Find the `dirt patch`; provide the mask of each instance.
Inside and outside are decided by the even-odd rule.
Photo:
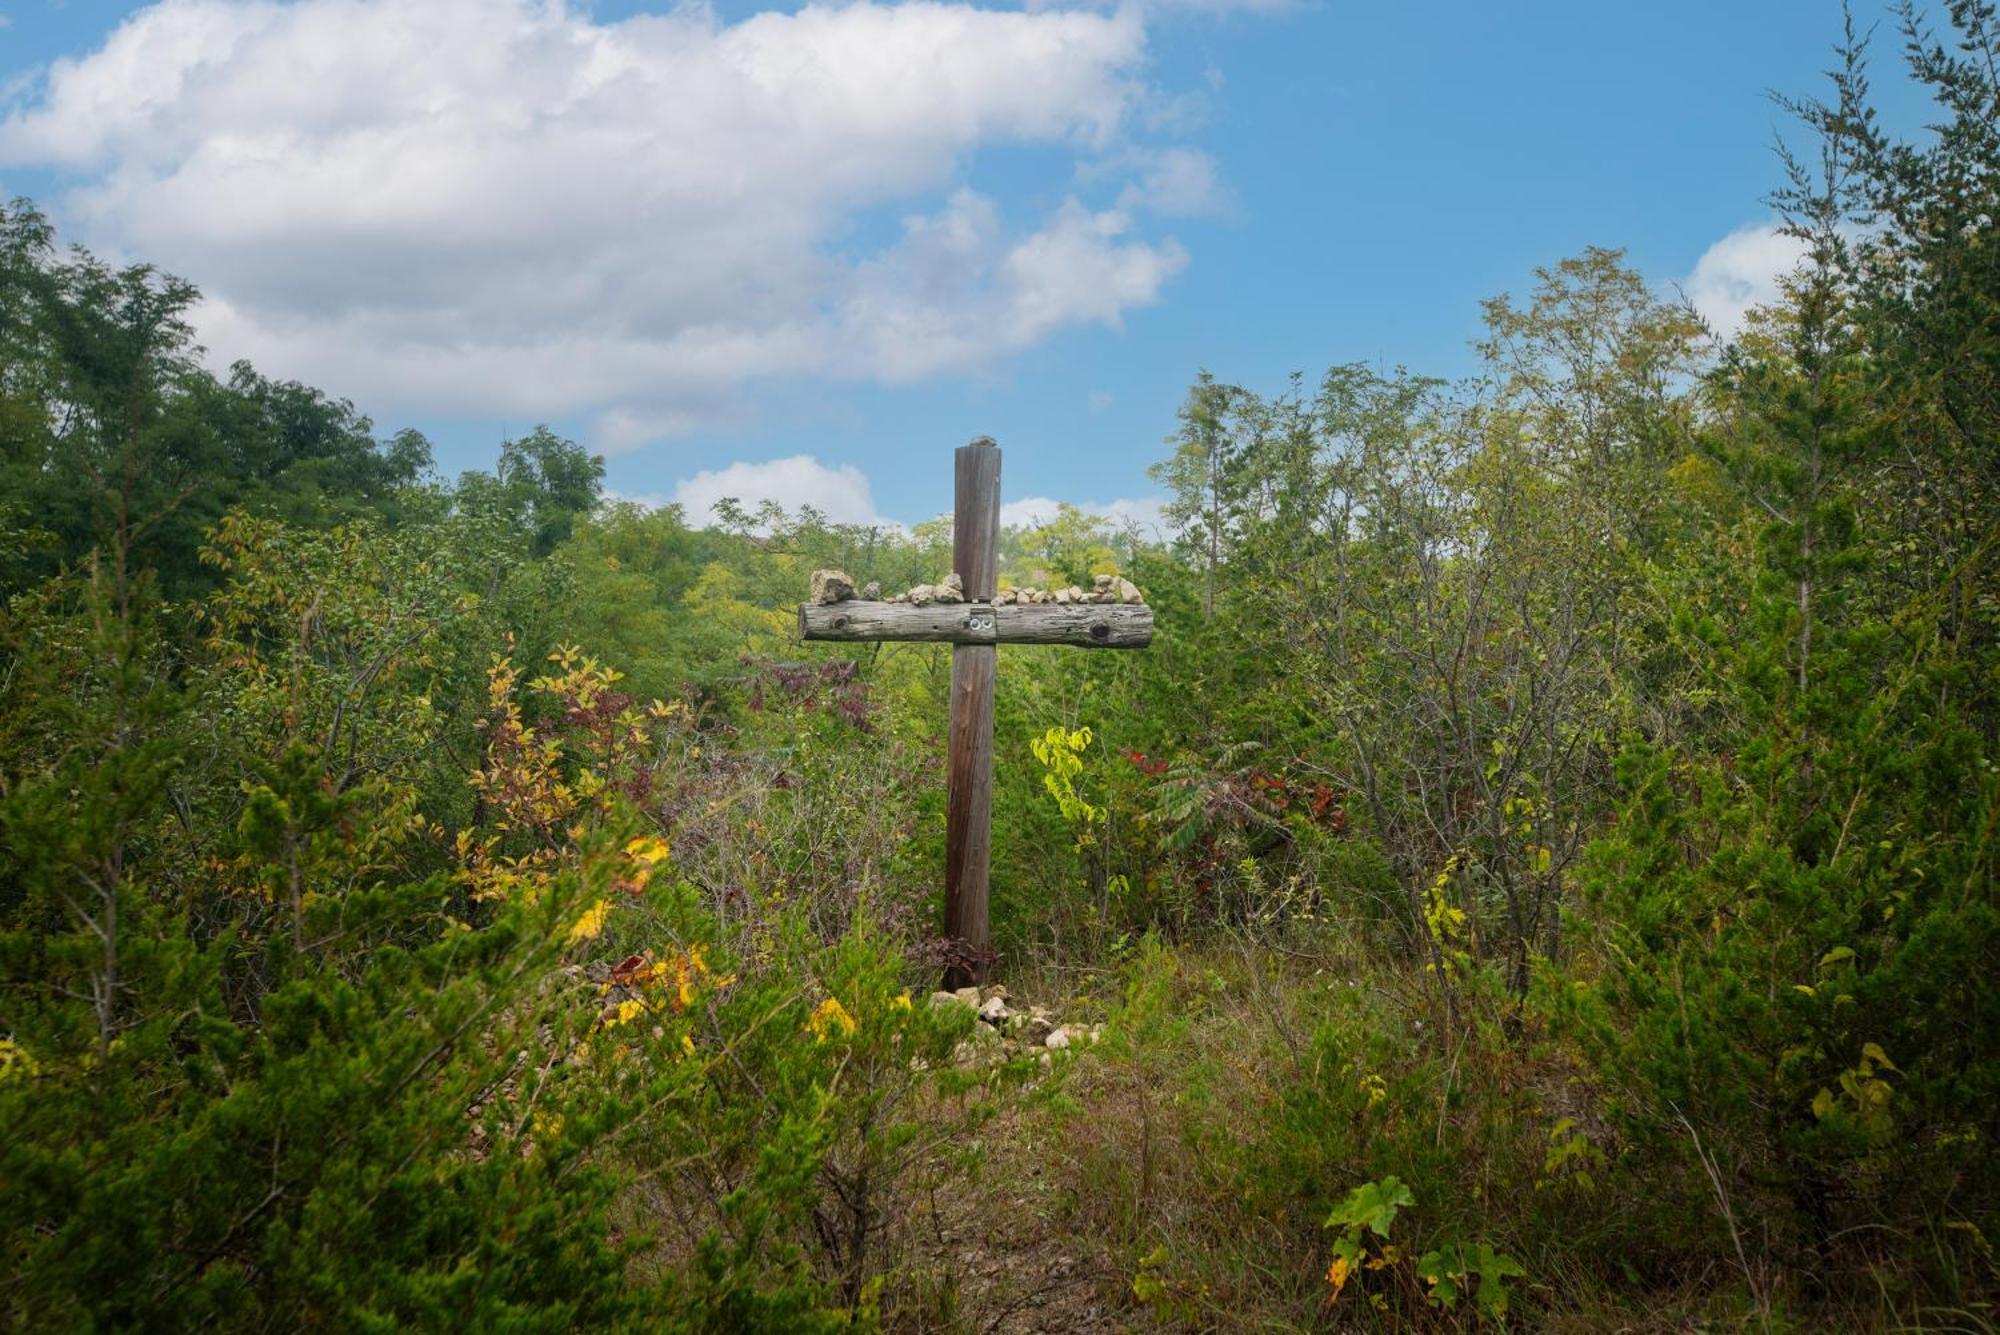
[[[1149,1323],[1125,1301],[1126,1278],[1101,1251],[1073,1234],[1064,1188],[1046,1166],[1045,1121],[1031,1110],[1010,1107],[981,1130],[988,1153],[975,1182],[925,1193],[918,1201],[903,1241],[915,1288],[937,1296],[890,1315],[896,1330],[976,1332],[980,1335],[1028,1335],[1041,1332],[1113,1332],[1144,1328]]]

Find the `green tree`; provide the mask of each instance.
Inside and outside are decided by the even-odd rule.
[[[79,248],[58,257],[54,231],[31,202],[18,200],[0,210],[0,491],[24,506],[46,538],[27,550],[13,588],[49,575],[125,535],[136,567],[153,570],[164,595],[177,598],[208,587],[210,578],[198,559],[203,529],[237,506],[314,523],[370,511],[393,517],[400,496],[429,466],[429,446],[417,432],[403,432],[384,445],[352,405],[293,382],[271,382],[241,363],[220,383],[199,366],[188,315],[199,295],[194,286],[143,264],[114,268]]]
[[[1240,388],[1216,382],[1210,373],[1202,371],[1179,411],[1180,431],[1167,442],[1175,447],[1171,456],[1150,471],[1172,493],[1163,511],[1189,549],[1200,554],[1204,576],[1203,615],[1214,617],[1218,576],[1228,552],[1242,492],[1238,466],[1246,447],[1243,434],[1254,429],[1255,403]]]
[[[458,491],[461,506],[491,510],[508,516],[522,531],[534,556],[546,556],[569,536],[577,520],[589,514],[599,501],[604,460],[544,426],[537,426],[528,436],[504,441],[495,473],[469,472],[461,478]]]

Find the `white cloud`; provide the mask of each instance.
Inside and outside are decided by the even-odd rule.
[[[1790,273],[1804,257],[1805,249],[1799,239],[1784,234],[1773,222],[1742,226],[1709,247],[1680,285],[1690,301],[1715,332],[1726,339],[1739,331],[1750,308],[1775,301],[1780,295],[1779,280]]]
[[[1192,149],[1176,148],[1134,150],[1121,164],[1135,176],[1120,192],[1121,208],[1145,208],[1169,217],[1194,217],[1229,214],[1236,205],[1229,191],[1221,184],[1215,161],[1208,155]]]
[[[1041,229],[1012,243],[1005,242],[993,201],[966,188],[953,193],[941,213],[907,217],[899,244],[857,267],[849,296],[834,322],[829,365],[841,373],[901,382],[976,365],[996,353],[1017,352],[1064,326],[1092,323],[1117,326],[1125,309],[1149,304],[1187,258],[1171,239],[1156,245],[1122,241],[1131,219],[1121,210],[1090,211],[1071,198]]]
[[[682,506],[689,523],[700,526],[713,521],[713,505],[725,498],[733,498],[747,511],[754,512],[765,501],[774,501],[794,515],[803,505],[811,505],[834,523],[894,525],[876,514],[870,481],[860,469],[850,464],[830,468],[811,456],[802,454],[761,463],[735,462],[721,469],[701,471],[677,484],[672,500]]]
[[[795,375],[892,380],[979,370],[1068,326],[1107,325],[1157,298],[1187,258],[1171,238],[1148,234],[1142,217],[1196,211],[1218,188],[1206,157],[1142,140],[1162,95],[1145,83],[1146,19],[1140,8],[1016,10],[923,0],[816,5],[724,23],[704,5],[606,23],[556,0],[296,0],[164,0],[127,18],[95,53],[55,62],[0,121],[0,164],[50,168],[82,183],[60,201],[62,221],[95,247],[158,261],[204,285],[198,329],[219,360],[249,355],[270,373],[305,378],[384,412],[593,418],[598,447],[617,450],[747,415],[750,381]],[[1115,164],[1099,185],[1114,208],[1072,197],[1041,218],[1016,219],[962,176],[979,150],[1014,143],[1053,147],[1082,162]],[[887,248],[849,250],[885,210],[907,215]]]
[[[811,455],[800,454],[763,462],[738,461],[679,480],[671,495],[606,490],[606,499],[655,508],[671,503],[681,505],[688,523],[698,527],[715,523],[714,505],[730,497],[751,514],[765,501],[773,501],[795,516],[802,506],[810,505],[832,522],[873,525],[904,532],[910,526],[878,513],[869,477],[854,464],[827,465]],[[1158,539],[1167,535],[1161,497],[1134,497],[1106,502],[1070,502],[1075,508],[1104,519],[1117,529],[1136,524],[1143,536]],[[1029,497],[1002,504],[999,519],[1004,527],[1033,527],[1055,519],[1063,502],[1047,497]],[[947,511],[935,517],[948,523],[952,515]]]
[[[1120,498],[1107,503],[1089,502],[1069,502],[1084,513],[1101,516],[1119,529],[1136,524],[1143,536],[1158,537],[1164,534],[1163,500],[1157,497]],[[1045,524],[1056,517],[1062,502],[1050,497],[1031,497],[1004,503],[1000,512],[1001,523],[1007,527],[1030,527]]]

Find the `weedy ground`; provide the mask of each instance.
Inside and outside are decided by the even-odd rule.
[[[1843,1291],[1811,1291],[1770,1255],[1725,1265],[1728,1227],[1714,1200],[1701,1211],[1699,1184],[1674,1183],[1650,1199],[1617,1177],[1614,1139],[1576,1062],[1519,1015],[1487,1025],[1462,1017],[1455,1035],[1426,1034],[1432,1001],[1422,974],[1364,962],[1352,944],[1324,939],[1277,948],[1242,943],[1151,949],[1117,969],[1040,969],[1010,979],[1010,990],[1066,1017],[1106,1022],[1104,1043],[1071,1051],[1006,1094],[1003,1109],[920,1191],[892,1230],[897,1269],[883,1297],[886,1325],[907,1332],[1502,1330],[1583,1332],[1997,1329],[1982,1306],[1911,1314],[1865,1272]],[[1382,1264],[1333,1287],[1326,1203],[1399,1170],[1415,1197],[1367,1254]],[[1473,1281],[1448,1305],[1419,1273],[1419,1256],[1472,1238],[1521,1263],[1499,1310],[1479,1305]],[[1650,1252],[1610,1243],[1637,1234],[1661,1239]]]

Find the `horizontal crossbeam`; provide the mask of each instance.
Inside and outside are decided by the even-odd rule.
[[[1141,648],[1152,642],[1153,610],[1144,604],[934,604],[926,606],[874,601],[846,601],[828,605],[804,604],[799,607],[799,629],[804,640],[855,642],[880,641],[935,642],[965,645],[1020,644],[1054,644],[1093,648]]]

